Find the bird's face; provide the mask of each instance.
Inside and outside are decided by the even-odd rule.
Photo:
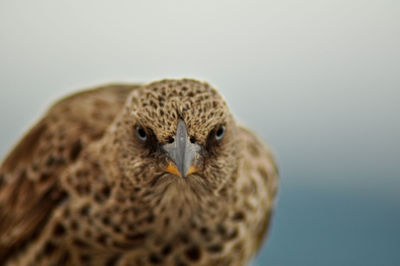
[[[124,111],[114,130],[114,144],[117,148],[117,161],[125,176],[133,185],[148,185],[154,187],[175,183],[185,184],[197,193],[202,191],[209,192],[219,189],[232,177],[235,170],[237,156],[235,135],[236,125],[224,101],[217,91],[207,84],[191,80],[164,80],[159,82],[152,83],[139,90],[133,92],[125,107]]]

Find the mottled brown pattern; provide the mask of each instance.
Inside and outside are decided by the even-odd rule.
[[[221,96],[207,83],[187,79],[158,81],[145,85],[110,85],[79,93],[58,102],[48,112],[27,134],[2,163],[0,170],[0,264],[11,265],[245,265],[257,251],[269,225],[278,183],[276,166],[268,149],[249,131],[238,126]],[[198,171],[184,178],[165,171],[169,160],[159,147],[173,141],[179,118],[185,122],[191,143],[202,146],[201,162]],[[222,125],[227,129],[221,141],[216,139],[215,134]],[[139,140],[136,129],[142,127],[148,137],[145,141]]]

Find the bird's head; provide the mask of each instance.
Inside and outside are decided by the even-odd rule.
[[[146,184],[154,186],[176,182],[188,185],[194,190],[212,191],[220,188],[229,181],[236,169],[237,154],[236,125],[232,116],[225,102],[218,92],[208,84],[192,80],[185,79],[183,80],[164,80],[151,83],[133,91],[125,106],[121,115],[117,120],[113,129],[113,144],[116,151],[118,165],[130,183],[142,186]]]

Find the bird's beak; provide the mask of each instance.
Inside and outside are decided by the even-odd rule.
[[[181,177],[185,177],[199,170],[198,165],[201,159],[200,150],[201,152],[201,146],[197,144],[191,143],[190,138],[188,135],[186,126],[185,122],[181,119],[179,119],[176,133],[175,137],[174,142],[162,145],[162,148],[167,154],[171,161],[165,170],[170,173],[177,175]]]

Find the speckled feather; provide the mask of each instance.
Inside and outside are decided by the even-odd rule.
[[[270,152],[251,132],[237,125],[226,104],[217,91],[206,83],[185,79],[181,80],[164,80],[144,85],[110,85],[79,93],[58,102],[48,112],[23,138],[3,162],[0,169],[0,264],[16,265],[245,265],[258,250],[268,228],[274,204],[278,181],[276,166]],[[201,170],[184,178],[165,172],[167,161],[157,147],[174,136],[179,118],[184,120],[191,140],[206,148]],[[144,144],[137,139],[135,128],[139,125],[145,129],[151,139]],[[225,125],[226,133],[221,142],[215,142],[212,137],[219,125]]]

